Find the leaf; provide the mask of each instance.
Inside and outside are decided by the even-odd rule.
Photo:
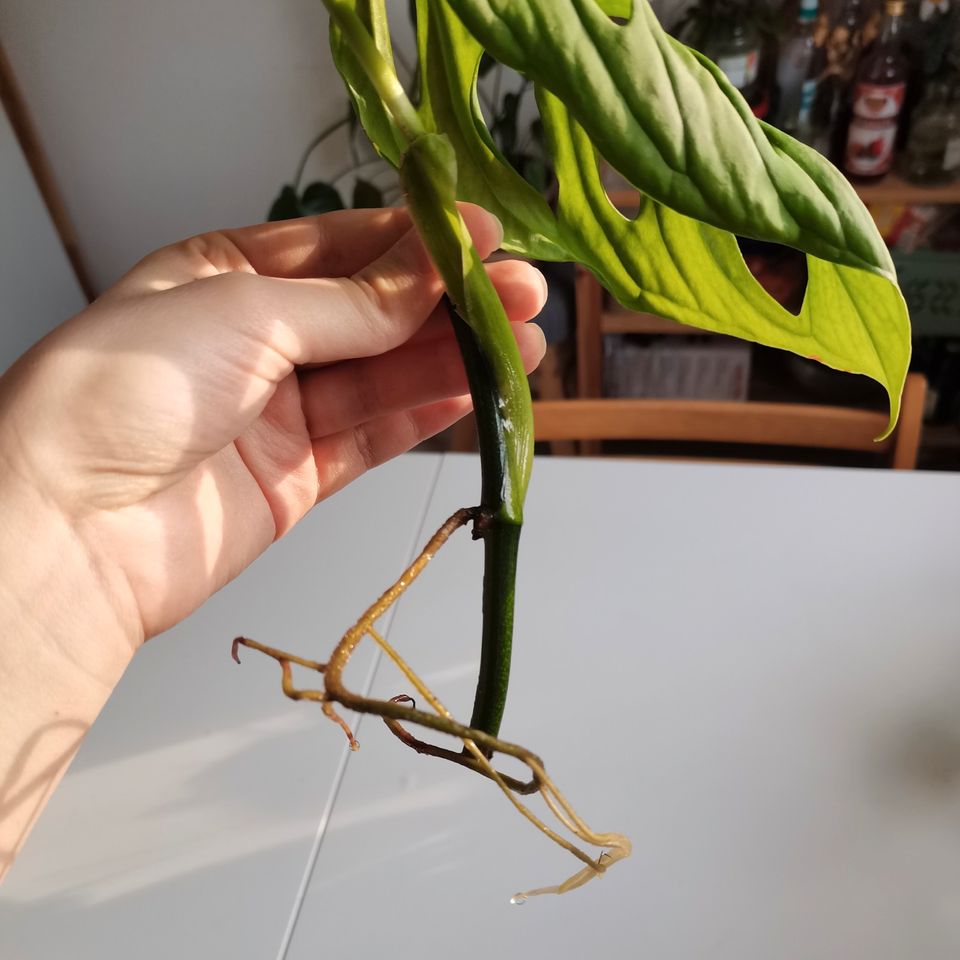
[[[378,208],[383,206],[383,195],[381,190],[375,185],[369,181],[358,177],[355,182],[354,187],[351,206],[354,208]]]
[[[829,365],[873,377],[888,390],[892,430],[911,353],[909,323],[890,257],[867,211],[843,176],[817,153],[755,120],[740,96],[713,65],[663,33],[644,0],[636,0],[629,24],[615,25],[593,0],[452,0],[437,7],[454,9],[494,56],[534,80],[559,185],[559,218],[539,220],[537,237],[523,237],[524,211],[512,205],[508,248],[541,259],[558,259],[542,253],[544,237],[563,251],[562,258],[585,263],[624,305],[816,358]],[[786,244],[808,253],[808,289],[798,317],[767,296],[745,265],[733,234]],[[445,30],[444,64],[453,111],[480,113],[465,78],[473,82],[480,43],[459,33],[454,17],[437,13],[431,20],[435,38]],[[632,223],[613,208],[603,190],[598,170],[598,151],[645,193],[639,217]],[[467,179],[460,194],[500,214],[503,201]],[[477,139],[453,138],[461,168],[477,161]]]
[[[845,178],[811,149],[755,119],[745,101],[713,63],[665,34],[645,0],[634,2],[632,17],[625,25],[615,24],[594,0],[448,0],[469,31],[491,54],[557,96],[610,164],[647,195],[677,211],[741,235],[786,244],[831,261],[858,266],[895,280],[892,261],[868,214]]]
[[[334,62],[346,85],[354,107],[369,138],[377,151],[394,166],[398,166],[404,139],[383,104],[380,97],[359,61],[332,18],[330,24],[330,42]],[[363,22],[371,30],[378,48],[392,63],[383,0],[356,0],[353,6]]]
[[[298,218],[303,216],[296,191],[292,185],[285,185],[272,203],[267,217],[268,221],[279,221]]]
[[[644,0],[632,4],[611,0],[418,0],[424,125],[447,135],[457,154],[457,198],[474,201],[500,216],[505,228],[504,248],[542,260],[575,260],[585,264],[622,303],[683,322],[789,350],[878,380],[889,393],[892,430],[910,357],[909,323],[890,257],[865,208],[843,176],[814,151],[754,119],[744,101],[712,64],[664,33]],[[484,49],[534,82],[559,187],[558,215],[501,155],[484,123],[476,93],[477,72]],[[807,254],[808,289],[799,315],[791,314],[766,294],[746,267],[733,234],[794,246]],[[601,155],[643,191],[640,215],[632,222],[614,209],[602,187],[597,165]],[[375,137],[378,128],[360,114],[368,133]],[[631,17],[624,26],[612,21],[611,16]]]
[[[540,92],[540,107],[550,139],[560,185],[558,217],[562,240],[573,257],[590,267],[617,299],[626,306],[814,358],[832,367],[871,376],[889,390],[893,425],[910,356],[909,326],[905,304],[898,288],[879,274],[809,256],[807,290],[799,315],[794,315],[771,298],[748,270],[733,234],[677,213],[645,196],[636,219],[629,220],[613,207],[603,188],[592,144],[584,131],[549,93]]]
[[[448,136],[456,152],[458,167],[458,198],[472,201],[495,213],[504,225],[503,249],[527,254],[535,259],[549,260],[566,259],[565,253],[550,237],[556,230],[555,219],[543,196],[529,185],[505,160],[492,138],[481,113],[475,89],[482,48],[446,4],[420,0],[418,47],[421,55],[422,82],[426,93],[420,111],[425,125]]]
[[[338,191],[331,184],[317,181],[307,186],[303,192],[300,201],[301,216],[309,216],[344,209],[344,203]]]

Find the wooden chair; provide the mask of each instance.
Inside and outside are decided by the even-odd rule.
[[[926,393],[926,380],[921,374],[910,374],[906,380],[899,423],[892,436],[878,443],[874,439],[886,428],[887,418],[883,413],[847,408],[803,404],[634,399],[582,399],[534,402],[535,436],[538,441],[578,440],[583,441],[626,440],[699,442],[855,451],[887,454],[889,465],[895,469],[915,469]]]

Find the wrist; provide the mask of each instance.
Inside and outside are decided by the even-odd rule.
[[[74,524],[0,456],[0,615],[5,629],[0,637],[0,789],[0,879],[8,868],[36,818],[89,728],[120,678],[141,638],[135,622],[125,614],[110,573],[97,559]]]
[[[92,677],[102,672],[106,678],[122,670],[143,638],[139,617],[121,573],[101,554],[90,531],[92,525],[87,519],[72,517],[50,500],[41,488],[13,466],[0,452],[0,566],[5,572],[0,584],[0,608],[8,625],[17,624],[20,634],[53,653],[58,652]]]

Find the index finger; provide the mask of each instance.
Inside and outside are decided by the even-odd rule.
[[[315,278],[351,276],[384,254],[412,226],[407,208],[342,210],[302,219],[266,223],[220,231],[237,248],[255,272],[267,276],[286,278]]]

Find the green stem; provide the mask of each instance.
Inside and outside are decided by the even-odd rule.
[[[381,53],[367,27],[354,11],[348,0],[325,0],[330,15],[336,23],[396,125],[409,143],[425,131],[417,113],[398,78],[395,69]]]
[[[349,0],[325,0],[329,12],[402,136],[400,172],[413,219],[446,287],[454,320],[478,416],[482,478],[482,514],[474,533],[485,540],[485,564],[481,663],[472,726],[496,737],[506,701],[511,649],[517,551],[533,449],[532,414],[529,387],[518,347],[502,304],[488,276],[457,207],[457,168],[455,151],[447,137],[428,133],[371,32],[384,22],[382,3],[369,0],[363,8],[370,24],[360,19]]]
[[[511,653],[517,552],[523,516],[523,506],[532,460],[532,412],[529,387],[516,341],[503,308],[456,207],[456,158],[447,137],[431,134],[416,138],[404,156],[400,174],[416,225],[446,285],[451,317],[464,362],[476,412],[482,471],[481,515],[474,532],[485,540],[481,664],[471,726],[497,736],[506,701]]]
[[[481,464],[481,520],[475,524],[475,535],[484,539],[483,620],[480,667],[470,727],[498,736],[508,691],[512,644],[517,556],[523,517],[509,516],[504,500],[508,470],[508,451],[503,421],[502,398],[494,373],[473,330],[460,315],[450,300],[445,299],[465,365],[476,417]]]

